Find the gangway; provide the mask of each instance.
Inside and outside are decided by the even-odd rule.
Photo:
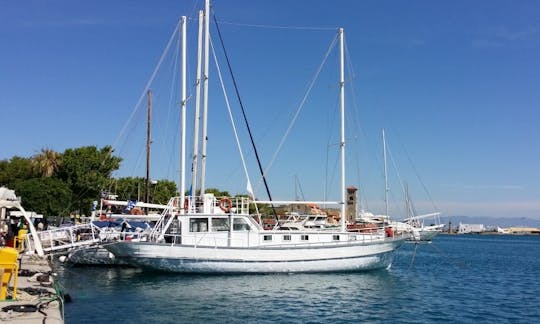
[[[37,232],[45,255],[46,254],[51,254],[55,252],[66,252],[73,249],[95,245],[101,242],[100,234],[102,229],[92,223],[83,224],[56,228]],[[34,250],[34,238],[29,234],[26,238],[27,250],[32,251]]]
[[[36,231],[38,237],[36,241],[32,233],[28,233],[25,239],[26,251],[35,251],[39,241],[41,244],[43,254],[60,254],[77,249],[85,248],[102,244],[112,241],[125,239],[125,235],[132,235],[132,233],[111,231],[108,227],[101,228],[92,222],[88,223],[56,228],[42,231]],[[178,197],[172,197],[167,205],[150,205],[154,207],[158,206],[164,209],[157,223],[163,223],[164,215],[173,214],[178,208]],[[122,215],[122,219],[129,219],[131,215]],[[134,215],[134,218],[142,218],[138,215]],[[113,204],[114,201],[108,201],[109,204]],[[123,202],[117,202],[120,204]]]

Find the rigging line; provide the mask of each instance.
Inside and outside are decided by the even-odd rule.
[[[122,137],[131,121],[137,110],[140,104],[146,95],[146,93],[154,79],[164,59],[166,54],[167,54],[176,34],[179,29],[181,21],[179,21],[170,38],[160,58],[156,67],[152,73],[150,78],[147,83],[142,92],[128,119],[121,130],[119,134],[113,143],[113,148],[116,147],[119,140]]]
[[[412,258],[411,257],[411,261],[409,265],[408,269],[409,271],[412,267],[416,256],[417,249],[419,244],[414,242],[415,246]]]
[[[330,188],[333,183],[335,178],[335,174],[337,171],[337,163],[339,162],[339,158],[336,158],[334,166],[332,176],[329,175],[330,153],[330,147],[337,144],[332,144],[331,139],[333,132],[333,127],[336,123],[335,121],[339,115],[339,112],[333,114],[329,112],[333,118],[331,121],[330,118],[326,118],[327,123],[328,122],[327,126],[329,130],[327,140],[327,146],[325,160],[325,172],[324,195],[324,201],[326,201],[328,196],[329,196],[329,192]],[[339,97],[334,107],[334,111],[339,110]]]
[[[358,115],[360,110],[357,102],[356,92],[354,82],[349,82],[349,92],[351,96],[352,100],[352,104],[353,110],[352,108],[353,116],[352,121],[353,125],[358,131],[363,138],[366,138],[366,136],[359,120],[359,116]],[[352,59],[346,42],[345,45],[345,49],[347,57],[347,62],[348,74],[352,76],[350,79],[356,79],[356,76],[354,72],[354,68],[352,63]]]
[[[408,153],[403,144],[402,143],[402,147],[408,160],[412,167],[425,192],[436,210],[440,210],[439,209],[436,205],[424,182],[420,176],[420,175],[418,171],[412,161]]]
[[[304,193],[302,189],[302,187],[297,174],[295,174],[295,186],[297,186],[299,190],[303,201],[307,200],[305,198],[305,197]]]
[[[210,38],[210,46],[216,67],[217,72],[220,82],[226,104],[228,112],[231,122],[235,138],[241,159],[241,160],[245,175],[247,179],[247,184],[248,192],[252,197],[253,200],[255,200],[255,196],[252,188],[249,175],[242,150],[234,120],[232,113],[230,103],[226,91],[221,72],[217,59],[214,47]]]
[[[218,23],[215,14],[213,15],[214,20],[220,41],[224,54],[231,77],[235,90],[236,95],[240,105],[243,117],[250,139],[256,158],[258,165],[265,187],[268,196],[270,201],[272,201],[271,195],[260,159],[252,134],[247,118],[243,104],[240,96],[238,87],[232,69],[227,53]],[[277,212],[273,203],[271,205],[274,215],[276,222],[279,222]]]
[[[349,83],[350,94],[352,98],[352,105],[353,109],[356,113],[353,116],[353,123],[358,129],[360,134],[363,138],[369,151],[375,151],[369,141],[369,136],[365,133],[363,128],[361,126],[359,115],[360,111],[356,94],[355,82]],[[349,73],[352,77],[351,79],[356,79],[356,74],[354,73],[354,69],[352,60],[352,56],[350,54],[347,43],[345,43],[345,50],[348,58],[347,62],[347,66]],[[378,154],[373,156],[375,156],[376,163],[378,166],[380,172],[383,173],[382,166],[381,168],[382,163],[381,162]]]
[[[166,136],[169,132],[169,128],[170,126],[174,129],[171,124],[171,121],[176,119],[170,117],[174,111],[175,106],[173,103],[176,98],[173,98],[175,93],[174,88],[176,87],[180,88],[179,85],[182,79],[178,75],[178,67],[180,59],[181,35],[179,35],[177,43],[175,47],[176,49],[174,57],[173,68],[172,67],[173,73],[170,89],[167,114],[167,121],[166,126],[162,134],[162,138],[164,139],[168,138]],[[162,156],[170,155],[169,165],[169,169],[173,163],[172,154],[167,154],[166,145],[161,145],[160,148],[161,148]],[[169,172],[166,173],[168,176]]]
[[[395,171],[402,190],[404,194],[406,193],[405,186],[405,184],[401,176],[394,158],[388,144],[386,144],[387,151]]]
[[[386,144],[387,151],[395,171],[398,178],[398,182],[399,182],[404,195],[405,196],[407,195],[406,184],[403,180],[397,167],[396,161],[393,156],[388,144]],[[395,201],[396,199],[393,191],[390,191],[390,193],[394,199]],[[414,211],[414,212],[416,216],[416,211]],[[408,199],[407,196],[406,199]]]
[[[337,27],[320,27],[298,26],[288,26],[266,25],[256,24],[236,23],[228,21],[218,21],[222,24],[238,26],[249,27],[259,28],[276,29],[300,30],[321,31],[332,31],[337,29]]]
[[[334,164],[332,171],[330,175],[329,176],[327,171],[325,174],[327,177],[326,181],[328,182],[326,185],[325,200],[326,200],[329,195],[329,189],[334,186],[333,185],[335,181],[336,177],[336,173],[338,172],[340,159],[338,154],[338,156],[335,157]],[[330,178],[328,181],[328,177]]]
[[[328,48],[326,53],[323,59],[306,90],[306,91],[288,127],[277,148],[268,165],[265,170],[265,174],[268,174],[280,151],[291,131],[300,113],[303,108],[308,97],[326,62],[340,35],[336,35]]]
[[[404,144],[400,141],[399,143],[405,154],[416,176],[428,198],[432,204],[434,208],[434,209],[439,210],[439,209],[435,203],[425,183],[422,179],[418,170],[412,160]]]
[[[354,82],[349,82],[349,92],[351,96],[352,100],[352,120],[353,128],[357,130],[358,134],[363,138],[366,139],[366,136],[359,120],[359,112],[360,110],[357,101],[356,92]],[[346,60],[347,64],[348,71],[350,76],[352,76],[351,79],[355,79],[356,77],[353,65],[352,60],[347,43],[345,43],[345,49],[348,60]],[[361,171],[359,155],[360,157],[360,151],[358,148],[359,145],[354,145],[355,155],[356,169],[358,181],[361,181]],[[367,207],[367,200],[366,205]]]

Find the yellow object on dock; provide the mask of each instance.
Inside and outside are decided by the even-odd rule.
[[[25,246],[24,245],[25,240],[28,230],[24,229],[20,229],[18,232],[17,238],[16,236],[15,239],[15,248],[20,252],[24,251]]]
[[[17,286],[18,278],[18,250],[10,247],[5,247],[0,249],[0,272],[2,273],[1,277],[0,296],[0,301],[6,300],[9,286],[11,281],[13,281],[12,287],[13,291],[11,297],[12,300],[16,299]]]

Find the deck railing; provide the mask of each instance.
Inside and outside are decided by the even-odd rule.
[[[93,245],[101,241],[100,235],[101,229],[92,223],[85,224],[77,225],[66,227],[61,227],[37,232],[38,238],[41,242],[44,253],[50,253],[54,251],[62,251],[84,246]],[[35,238],[29,233],[27,236],[27,242],[28,250],[34,250],[34,242]]]
[[[387,242],[390,240],[401,240],[406,238],[403,233],[389,238],[383,232],[367,233],[345,233],[335,232],[323,233],[311,231],[294,231],[288,232],[266,231],[259,233],[253,238],[253,233],[246,231],[244,232],[235,232],[232,237],[224,235],[217,236],[215,232],[195,232],[188,235],[172,234],[163,234],[163,242],[173,245],[179,244],[188,245],[196,247],[200,246],[217,248],[230,246],[233,247],[250,247],[257,246],[262,248],[281,247],[285,245],[289,247],[312,246],[344,245],[351,244],[351,242],[366,244],[377,242]],[[309,240],[300,242],[296,239],[289,242],[283,240],[283,235],[293,235],[297,238],[302,235],[307,235]],[[272,241],[264,241],[264,235],[272,235]],[[328,239],[330,235],[335,235],[339,236],[339,240]],[[277,236],[281,238],[276,240]]]

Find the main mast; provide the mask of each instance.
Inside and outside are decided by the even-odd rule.
[[[187,102],[186,97],[186,16],[181,16],[181,50],[182,54],[181,63],[181,73],[182,77],[181,86],[181,96],[182,94],[181,103],[181,158],[180,174],[181,172],[180,181],[180,200],[179,205],[180,209],[180,213],[185,213],[185,210],[183,209],[185,196],[185,168],[186,146],[186,106]]]
[[[203,93],[203,110],[202,133],[201,163],[201,168],[200,195],[203,196],[205,192],[205,179],[206,163],[207,141],[208,137],[207,130],[207,125],[208,95],[208,86],[209,64],[209,32],[210,10],[210,0],[205,0],[205,16],[204,47],[204,65],[203,86],[204,84]]]
[[[199,13],[198,40],[197,63],[196,89],[195,104],[194,129],[193,142],[192,170],[192,180],[191,195],[195,196],[197,191],[198,185],[198,166],[199,155],[198,157],[199,149],[199,137],[200,115],[200,111],[201,77],[202,63],[201,65],[202,57],[202,40],[203,28],[204,14],[202,10]]]
[[[340,144],[341,166],[341,202],[340,200],[341,208],[341,231],[345,233],[346,227],[345,221],[346,205],[346,196],[345,173],[345,97],[344,86],[345,82],[344,75],[344,29],[340,27],[339,31],[340,41],[340,100],[341,122],[341,137]]]
[[[388,217],[389,210],[388,203],[388,193],[389,189],[388,186],[387,165],[387,158],[386,145],[385,134],[385,130],[383,129],[382,131],[383,149],[384,172],[385,188],[385,216]]]

